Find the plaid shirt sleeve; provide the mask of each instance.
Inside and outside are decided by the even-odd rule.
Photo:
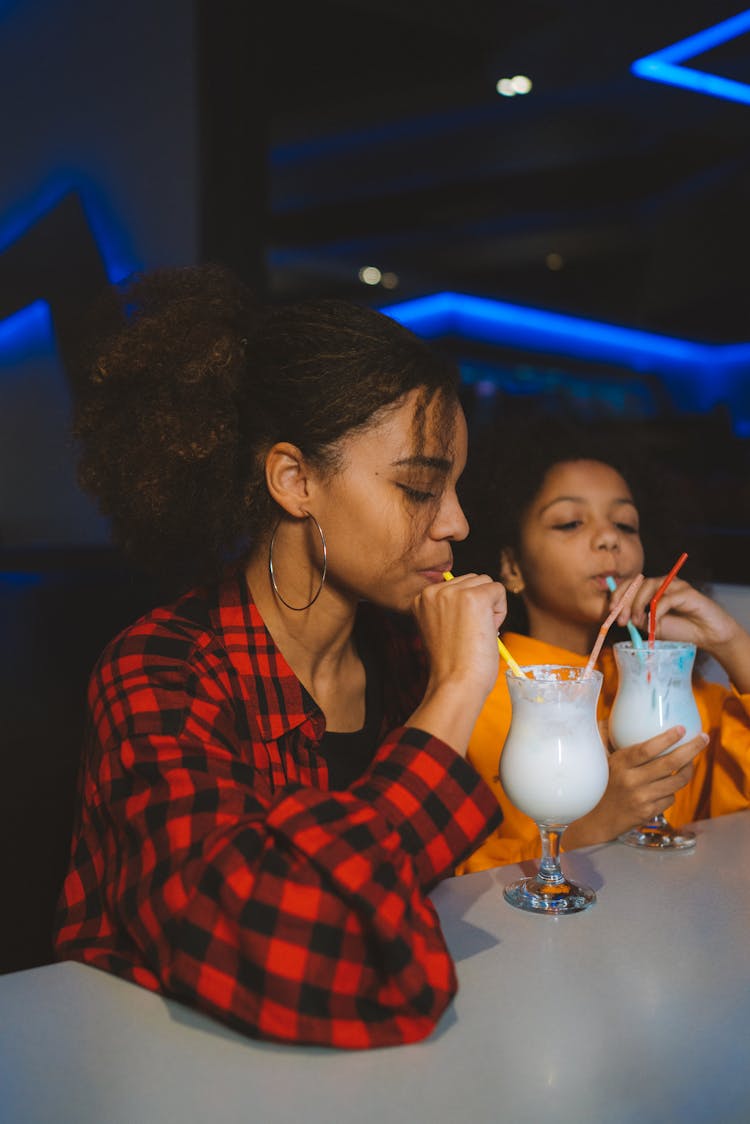
[[[332,792],[299,783],[277,784],[269,769],[265,744],[242,730],[233,680],[213,639],[146,620],[117,640],[95,670],[90,691],[91,735],[72,856],[56,924],[57,956],[78,959],[195,1005],[251,1036],[351,1048],[382,1046],[419,1040],[431,1031],[457,989],[455,972],[427,891],[496,826],[499,814],[495,798],[470,766],[447,746],[417,729],[398,729],[386,739],[364,779],[346,792]]]

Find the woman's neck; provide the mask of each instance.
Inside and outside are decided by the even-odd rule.
[[[267,557],[258,551],[247,563],[245,575],[254,602],[267,628],[290,667],[318,702],[330,692],[330,685],[348,677],[354,663],[359,663],[353,640],[353,633],[356,616],[356,603],[339,596],[327,585],[308,609],[291,610],[283,604],[274,592],[269,573]]]

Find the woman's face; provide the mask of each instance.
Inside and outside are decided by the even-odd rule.
[[[539,491],[525,513],[520,530],[520,558],[516,560],[524,586],[523,595],[533,636],[551,643],[566,643],[565,630],[569,628],[586,642],[607,614],[611,602],[606,579],[612,577],[620,588],[640,572],[645,559],[639,533],[639,517],[630,490],[621,475],[609,465],[591,459],[557,463],[549,470]]]
[[[467,454],[466,422],[460,406],[433,399],[425,413],[422,441],[416,435],[414,421],[420,393],[414,390],[370,428],[344,438],[341,444],[342,462],[338,471],[319,485],[312,510],[324,530],[328,549],[328,586],[349,598],[369,601],[405,612],[419,592],[453,566],[452,541],[465,539],[469,528],[456,494],[456,484],[464,468]]]

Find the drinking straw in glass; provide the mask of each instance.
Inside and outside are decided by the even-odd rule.
[[[628,620],[627,625],[628,632],[635,647],[639,648],[643,646],[643,641],[637,629],[634,625],[631,620]],[[617,589],[617,585],[614,578],[610,575],[605,580],[608,588],[613,594]]]
[[[601,626],[595,643],[583,673],[583,678],[586,679],[592,672],[607,633],[612,624],[623,608],[630,605],[638,589],[644,580],[644,574],[639,574],[628,586],[623,595],[616,603],[610,613]]]
[[[648,640],[649,646],[653,645],[655,638],[656,616],[656,608],[661,597],[688,557],[688,553],[684,552],[667,575],[652,599],[649,611],[649,617]]]

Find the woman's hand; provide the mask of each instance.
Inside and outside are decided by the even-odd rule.
[[[646,822],[658,813],[662,813],[672,804],[675,794],[690,781],[693,760],[708,743],[708,735],[703,733],[666,753],[684,734],[684,728],[677,725],[641,743],[615,751],[609,757],[610,775],[606,791],[596,808],[569,827],[565,833],[564,840],[566,849],[607,841]]]
[[[416,597],[413,608],[430,661],[430,677],[424,700],[408,723],[426,730],[450,744],[460,752],[465,753],[473,727],[486,697],[496,682],[499,663],[497,633],[506,615],[506,596],[504,587],[486,575],[468,574],[453,580],[429,585]]]
[[[750,636],[726,610],[683,580],[676,579],[671,582],[657,604],[656,615],[656,639],[693,643],[713,656],[722,666],[740,692],[750,692]],[[644,631],[648,630],[648,606],[664,578],[648,578],[637,592],[630,613],[630,618],[637,627]],[[626,609],[617,620],[621,624],[627,624],[628,614]]]

